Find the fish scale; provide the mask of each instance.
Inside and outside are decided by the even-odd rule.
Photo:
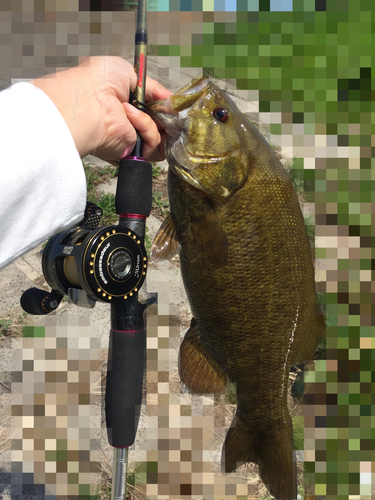
[[[227,94],[204,77],[193,81],[167,100],[148,104],[147,111],[166,131],[166,156],[169,164],[168,183],[170,214],[156,235],[151,251],[152,260],[168,259],[180,250],[181,273],[194,318],[179,351],[179,371],[181,379],[191,392],[220,394],[226,390],[228,380],[236,385],[237,411],[224,443],[222,457],[223,471],[231,472],[244,462],[258,463],[262,479],[276,499],[287,500],[296,498],[296,465],[293,459],[293,429],[287,406],[288,378],[291,365],[312,358],[316,347],[325,330],[324,320],[316,299],[313,265],[309,243],[297,197],[288,176],[269,145],[257,130],[241,113]]]

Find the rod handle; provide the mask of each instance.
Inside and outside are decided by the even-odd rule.
[[[143,319],[143,313],[147,305],[138,302],[137,297],[133,296],[122,303],[111,305],[111,325],[109,345],[105,401],[106,420],[108,440],[111,445],[118,448],[131,446],[134,442],[138,425],[142,400],[143,381],[146,357],[146,332]]]
[[[150,214],[152,206],[152,164],[143,159],[124,159],[120,162],[115,203],[116,203],[116,210],[117,214],[139,214],[148,217]]]

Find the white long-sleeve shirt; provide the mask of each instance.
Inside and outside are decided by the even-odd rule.
[[[67,125],[57,108],[43,92],[29,83],[23,82],[16,84],[0,93],[0,268],[6,266],[18,257],[44,241],[53,234],[60,232],[71,227],[82,219],[86,201],[86,182],[81,160]]]

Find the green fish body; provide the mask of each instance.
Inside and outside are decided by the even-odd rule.
[[[237,412],[223,447],[224,470],[229,473],[245,462],[259,463],[261,478],[276,498],[287,500],[296,498],[296,470],[293,458],[293,429],[287,405],[289,370],[292,365],[312,358],[319,339],[324,336],[325,324],[316,297],[311,250],[298,200],[288,176],[269,145],[258,131],[242,114],[227,94],[205,78],[196,79],[167,100],[149,104],[148,113],[167,131],[166,156],[169,164],[168,185],[170,215],[161,227],[154,241],[151,253],[152,260],[170,258],[179,250],[182,277],[193,315],[191,325],[180,348],[179,359],[179,373],[182,381],[192,393],[223,393],[229,380],[237,386]]]

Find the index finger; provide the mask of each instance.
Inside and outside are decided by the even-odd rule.
[[[155,80],[149,77],[147,77],[146,82],[146,101],[155,101],[160,100],[167,99],[172,93]]]

